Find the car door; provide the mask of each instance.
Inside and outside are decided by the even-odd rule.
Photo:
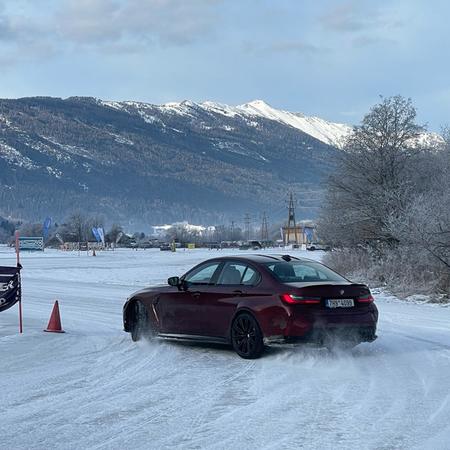
[[[210,289],[220,271],[221,261],[214,261],[212,262],[207,262],[196,267],[185,275],[183,279],[186,289],[166,293],[161,295],[159,299],[159,310],[162,333],[175,334],[182,335],[186,334],[193,335],[202,335],[202,323],[204,319],[201,305],[207,296]]]
[[[215,284],[210,287],[209,295],[205,300],[202,305],[205,316],[204,325],[204,333],[209,336],[228,337],[229,327],[237,306],[243,298],[254,295],[254,288],[261,279],[259,272],[254,268],[245,263],[237,261],[230,261],[225,262]]]

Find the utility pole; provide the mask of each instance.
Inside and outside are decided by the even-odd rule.
[[[230,232],[230,240],[233,241],[234,241],[234,236],[235,222],[233,221],[231,221]]]
[[[290,240],[291,234],[294,234],[295,243],[298,243],[298,236],[295,215],[294,198],[292,192],[289,195],[288,218],[286,233],[286,241],[284,245],[289,244]]]
[[[262,243],[266,242],[269,240],[268,225],[267,216],[265,211],[263,214],[261,230],[261,239]]]
[[[247,213],[246,213],[244,218],[245,232],[246,240],[248,241],[250,240],[251,220],[250,215]]]

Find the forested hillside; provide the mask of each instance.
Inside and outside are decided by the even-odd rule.
[[[298,217],[312,217],[316,215],[323,191],[322,183],[332,168],[331,161],[337,149],[286,123],[243,111],[233,112],[210,103],[200,105],[188,102],[158,106],[131,102],[124,103],[104,102],[91,98],[46,98],[36,97],[13,100],[0,100],[0,214],[7,217],[29,220],[36,220],[48,215],[61,219],[76,210],[103,215],[107,221],[119,221],[124,224],[141,225],[179,220],[209,223],[241,218],[246,211],[256,214],[264,210],[280,212],[289,189],[299,194]]]

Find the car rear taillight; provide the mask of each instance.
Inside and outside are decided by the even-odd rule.
[[[282,294],[280,297],[283,302],[290,305],[295,304],[320,304],[321,299],[319,298],[321,297],[313,297],[307,296],[309,297],[295,295],[293,294]]]
[[[368,294],[361,296],[357,299],[359,303],[370,303],[374,302],[374,299],[371,294]]]

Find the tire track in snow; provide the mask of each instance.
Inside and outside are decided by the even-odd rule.
[[[184,418],[186,415],[186,411],[197,410],[201,407],[201,412],[196,415],[194,419],[189,421],[189,424],[185,425],[186,431],[177,432],[173,429],[170,431],[175,432],[169,439],[169,442],[176,441],[180,441],[187,445],[195,434],[196,431],[202,427],[202,421],[205,416],[205,403],[208,404],[209,400],[214,393],[226,384],[235,380],[249,371],[253,367],[254,363],[247,363],[240,371],[227,377],[216,383],[212,383],[212,379],[208,378],[206,385],[202,386],[207,388],[202,391],[200,396],[193,394],[191,400],[183,402],[182,411],[180,411],[180,405],[173,402],[166,406],[164,413],[171,418],[176,421],[181,412]],[[145,419],[141,421],[136,425],[125,429],[115,434],[101,444],[94,447],[96,449],[106,448],[115,442],[128,442],[130,437],[137,432],[141,432],[149,425],[158,421],[154,416],[149,419]],[[209,359],[211,349],[203,350],[200,355],[202,359]],[[189,355],[186,359],[190,362],[193,355]],[[147,448],[144,444],[140,448]],[[234,359],[234,354],[229,355]],[[198,361],[195,362],[200,365]]]
[[[223,380],[208,391],[202,394],[201,398],[196,400],[206,400],[207,408],[202,408],[201,412],[197,414],[185,433],[181,437],[180,442],[188,445],[192,441],[194,437],[202,438],[207,432],[206,428],[208,423],[213,421],[227,410],[230,405],[230,394],[246,396],[248,401],[250,398],[247,393],[248,385],[251,381],[245,375],[252,372],[256,366],[253,360],[242,365],[243,368],[234,375]],[[222,395],[227,396],[227,403],[223,404],[217,403]],[[217,391],[221,388],[225,389],[224,392]]]

